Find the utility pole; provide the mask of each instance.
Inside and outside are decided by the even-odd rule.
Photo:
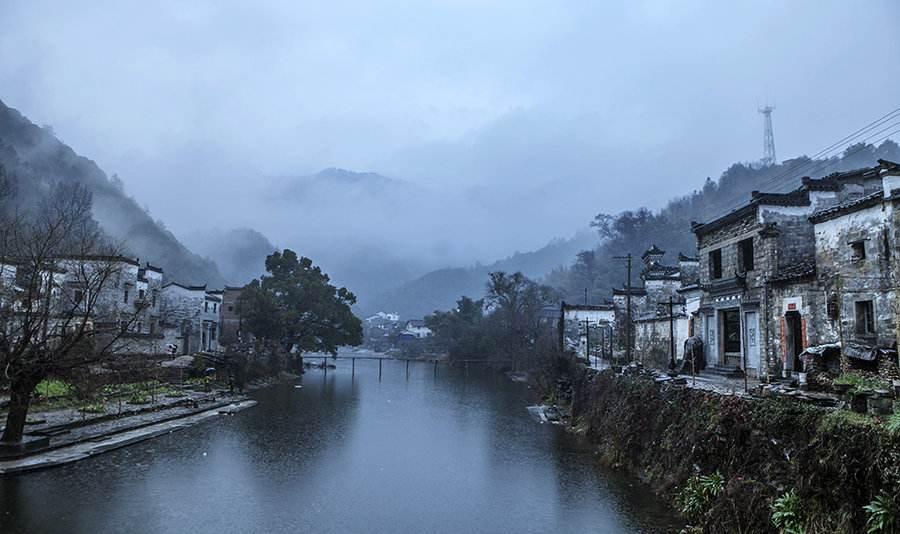
[[[774,137],[771,116],[774,106],[767,105],[757,110],[764,116],[764,149],[762,161],[764,166],[769,166],[774,165],[777,161],[775,151]]]
[[[585,332],[585,346],[586,358],[588,362],[589,367],[591,363],[590,348],[590,340],[589,319],[586,318],[584,322]]]
[[[670,342],[670,357],[669,368],[670,374],[675,374],[676,363],[675,360],[675,349],[674,328],[673,297],[670,295],[668,304],[669,318]]]
[[[613,258],[615,259],[625,260],[627,267],[627,282],[625,290],[626,292],[626,312],[627,316],[626,323],[626,359],[630,364],[632,360],[632,343],[633,339],[632,334],[632,301],[631,297],[632,254],[629,253],[625,256],[617,256]]]

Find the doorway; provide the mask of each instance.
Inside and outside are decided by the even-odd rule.
[[[739,309],[722,310],[722,337],[724,357],[723,363],[727,366],[742,367],[741,354],[742,337],[741,332],[741,321]]]
[[[784,320],[785,358],[785,369],[788,371],[803,372],[803,363],[800,356],[804,349],[802,326],[802,321],[800,313],[796,311],[790,311],[785,314]]]

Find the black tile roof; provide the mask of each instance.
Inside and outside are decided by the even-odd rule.
[[[814,224],[834,219],[846,214],[861,210],[881,203],[884,198],[884,191],[879,191],[869,195],[825,209],[815,212],[808,218]]]
[[[769,280],[771,283],[781,283],[798,280],[815,276],[816,272],[816,266],[814,260],[805,260],[779,269]]]

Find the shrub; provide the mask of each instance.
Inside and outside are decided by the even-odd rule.
[[[802,502],[793,489],[775,500],[772,505],[772,514],[771,519],[775,527],[785,534],[804,534],[805,530],[802,525],[801,512]]]
[[[688,481],[684,488],[683,487],[676,498],[676,500],[679,510],[684,516],[692,520],[700,518],[709,507],[713,499],[722,493],[725,483],[724,477],[718,472],[711,475],[705,476],[694,475]]]
[[[886,423],[885,428],[890,435],[896,436],[900,436],[900,411],[890,416]]]
[[[897,518],[897,504],[894,499],[884,492],[881,492],[875,499],[863,508],[867,515],[866,528],[868,534],[872,534],[886,532],[894,532],[894,528]]]

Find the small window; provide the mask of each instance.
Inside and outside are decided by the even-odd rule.
[[[213,312],[216,313],[217,311],[217,305],[215,302],[213,305]]]
[[[229,305],[227,308],[228,312],[232,312],[234,311],[234,307],[233,305]]]
[[[882,242],[884,257],[885,259],[890,260],[891,258],[891,249],[889,231],[885,228],[882,233]]]
[[[138,298],[142,301],[145,297],[145,290],[141,289],[142,290],[139,290]]]
[[[209,310],[209,302],[204,302],[204,312],[208,312]]]
[[[828,298],[826,307],[827,311],[828,318],[833,321],[839,319],[840,314],[840,310],[838,296],[836,293],[832,293]]]
[[[851,251],[851,259],[855,261],[866,259],[865,241],[861,240],[850,243]]]
[[[76,305],[81,304],[84,299],[84,294],[83,290],[79,289],[75,289],[73,294],[74,302]]]
[[[124,292],[123,302],[127,304],[129,300],[129,291],[126,289]]]
[[[709,261],[710,279],[718,279],[722,277],[722,253],[721,249],[717,249],[709,252]]]
[[[855,304],[856,333],[862,335],[870,335],[875,334],[875,322],[873,301],[868,300],[866,301],[857,301]]]
[[[752,271],[754,268],[754,252],[753,239],[749,238],[743,240],[738,243],[738,249],[739,263],[743,272]]]

